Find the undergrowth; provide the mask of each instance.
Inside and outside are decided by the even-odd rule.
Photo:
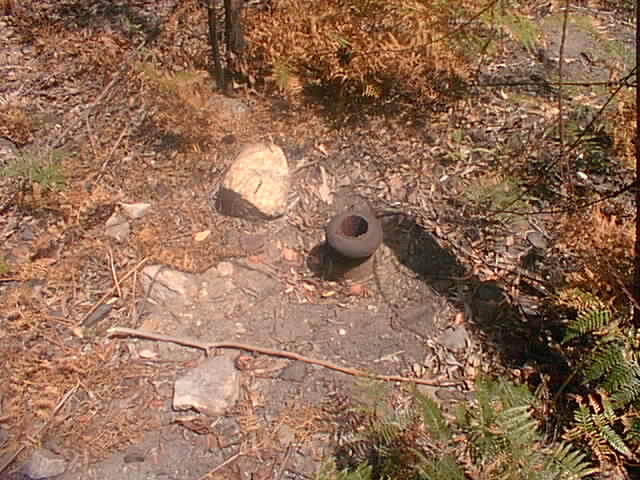
[[[542,433],[542,422],[534,415],[537,399],[526,387],[498,379],[484,379],[477,383],[475,401],[468,405],[460,406],[454,418],[443,412],[434,400],[415,391],[412,405],[404,412],[389,414],[381,418],[371,415],[365,430],[354,435],[341,445],[335,461],[327,463],[318,475],[316,480],[377,480],[388,479],[439,480],[461,480],[469,478],[502,479],[576,479],[585,478],[597,471],[584,453],[567,442],[553,442]]]
[[[372,409],[360,423],[360,428],[343,437],[335,457],[318,475],[317,480],[382,480],[407,479],[422,480],[479,478],[486,479],[586,479],[616,467],[637,462],[640,443],[640,333],[631,325],[629,313],[615,310],[594,295],[575,288],[563,291],[556,298],[556,308],[572,319],[567,322],[561,348],[574,369],[551,398],[543,385],[532,393],[528,386],[499,379],[483,379],[476,382],[474,402],[458,406],[455,415],[443,412],[435,401],[417,391],[413,392],[411,406],[403,411],[395,411],[382,415]],[[560,437],[546,433],[558,428],[563,432]]]

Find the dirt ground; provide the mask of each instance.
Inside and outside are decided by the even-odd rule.
[[[296,353],[343,367],[424,381],[417,387],[447,408],[468,398],[478,375],[495,374],[523,378],[533,365],[553,382],[565,369],[547,340],[558,333],[541,306],[546,295],[574,259],[554,247],[556,220],[552,215],[511,215],[519,206],[507,182],[487,178],[498,168],[535,183],[558,150],[557,136],[547,134],[552,123],[561,23],[557,12],[539,12],[543,35],[532,49],[510,38],[478,68],[481,83],[436,104],[394,109],[394,115],[356,113],[339,126],[319,103],[241,90],[230,100],[214,90],[207,72],[206,24],[187,20],[203,17],[197,2],[109,2],[44,2],[36,8],[17,7],[0,18],[0,166],[35,165],[0,178],[0,359],[0,478],[25,478],[23,466],[39,446],[65,459],[64,479],[253,479],[312,478],[351,422],[351,407],[380,403],[400,409],[410,395],[410,382],[376,382],[307,362],[231,349],[216,353],[232,356],[241,376],[240,400],[224,415],[213,418],[172,409],[173,381],[203,360],[203,351],[162,341],[108,336],[108,328],[128,327],[209,342],[232,341]],[[293,177],[287,216],[271,222],[252,222],[219,214],[214,199],[225,170],[243,145],[257,141],[273,141],[285,151]],[[384,243],[375,256],[373,277],[359,285],[336,283],[321,276],[324,227],[335,214],[361,198],[373,205],[384,226]],[[598,28],[577,20],[569,26],[565,55],[571,58],[568,80],[600,82],[627,71],[633,58],[633,26],[605,11],[583,8],[575,12]],[[207,296],[160,303],[142,288],[141,273],[149,265],[163,265],[209,283]],[[125,204],[150,203],[149,213],[131,222],[129,235],[119,240],[107,235],[107,220]],[[600,192],[617,189],[631,174],[623,163],[612,163],[606,172],[588,171],[588,187]],[[528,198],[544,211],[561,193],[551,172],[543,189],[530,189]],[[579,125],[582,103],[603,104],[603,96],[567,99],[567,107]],[[610,207],[628,215],[629,201],[623,196]],[[38,166],[59,164],[65,183],[57,185],[55,171]],[[230,273],[223,279],[206,276],[223,269]],[[524,83],[515,89],[495,86],[505,82]],[[487,180],[500,198],[486,196]]]

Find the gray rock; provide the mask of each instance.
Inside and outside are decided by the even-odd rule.
[[[232,359],[224,356],[208,358],[200,365],[176,380],[174,390],[173,407],[177,410],[185,410],[192,409],[212,416],[221,415],[234,405],[240,394],[240,381],[239,374]]]
[[[527,233],[527,239],[532,246],[538,249],[543,250],[547,248],[548,244],[547,240],[542,233],[535,231]]]
[[[125,241],[128,237],[130,233],[130,225],[125,216],[118,213],[114,213],[106,222],[105,234],[110,237],[114,238],[116,241],[121,242]]]
[[[306,378],[307,374],[306,368],[304,362],[294,362],[283,369],[279,376],[279,378],[286,381],[295,382],[302,382]]]
[[[195,276],[191,275],[160,265],[151,265],[144,268],[142,271],[141,279],[144,291],[149,293],[149,297],[154,300],[165,303],[182,302],[196,296],[198,289],[199,283]]]
[[[456,351],[461,350],[466,347],[467,342],[469,338],[468,332],[462,324],[454,328],[446,330],[438,337],[436,341],[441,345],[451,350]]]
[[[0,448],[7,442],[9,438],[9,434],[8,433],[4,428],[0,427]],[[1,402],[1,398],[0,400]]]
[[[123,212],[128,218],[134,220],[143,217],[151,207],[151,204],[147,203],[141,203],[129,204],[121,203],[120,206]]]
[[[424,339],[431,337],[436,332],[435,317],[435,312],[433,306],[429,305],[419,305],[410,307],[405,311],[404,311],[399,319],[399,322],[403,327]]]
[[[218,196],[218,208],[224,214],[251,219],[271,219],[279,217],[285,214],[288,200],[290,177],[287,161],[283,151],[277,145],[259,143],[246,146],[238,155],[226,174]]]
[[[246,117],[251,112],[251,108],[244,102],[242,100],[221,95],[212,95],[209,99],[209,105],[212,110],[215,110],[216,114],[223,120],[228,121],[240,120]]]
[[[23,473],[27,475],[30,479],[35,480],[50,478],[55,477],[64,473],[67,466],[66,460],[62,457],[46,449],[38,448],[32,454],[22,468]]]

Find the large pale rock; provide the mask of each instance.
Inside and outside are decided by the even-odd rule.
[[[246,146],[238,155],[225,176],[218,198],[218,207],[224,214],[254,219],[271,219],[279,217],[285,214],[287,205],[290,181],[289,171],[287,161],[283,151],[277,146],[273,144],[258,143]]]
[[[232,359],[224,356],[209,357],[200,365],[176,380],[174,387],[173,407],[177,410],[185,410],[192,409],[211,416],[222,415],[238,401],[240,390],[240,377]]]

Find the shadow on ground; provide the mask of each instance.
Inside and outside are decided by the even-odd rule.
[[[552,378],[562,378],[568,370],[567,360],[550,347],[550,337],[560,333],[541,313],[527,314],[497,281],[482,281],[460,262],[452,252],[441,246],[431,234],[409,216],[397,215],[385,222],[385,241],[399,261],[436,292],[455,305],[461,311],[472,314],[471,321],[466,324],[478,334],[483,341],[498,352],[504,365],[510,368],[521,368],[526,365],[537,365],[542,372],[552,373]]]

